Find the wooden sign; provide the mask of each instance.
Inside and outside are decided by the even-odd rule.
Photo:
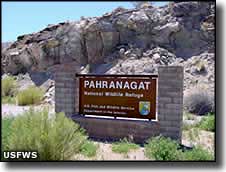
[[[79,76],[79,113],[82,114],[94,115],[107,116],[122,117],[133,118],[152,119],[156,119],[156,83],[157,75],[146,75],[142,76],[136,75],[76,75]]]

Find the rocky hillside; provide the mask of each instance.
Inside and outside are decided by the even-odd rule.
[[[8,47],[2,54],[2,65],[4,73],[19,74],[19,73],[34,72],[51,71],[51,68],[58,64],[76,62],[81,66],[81,73],[110,73],[133,74],[146,74],[155,73],[157,65],[183,65],[185,68],[185,89],[189,89],[197,85],[204,84],[209,90],[214,91],[214,53],[215,47],[214,43],[215,23],[215,9],[214,2],[181,2],[179,3],[174,3],[161,7],[146,6],[136,9],[130,9],[118,8],[111,12],[107,13],[100,17],[86,18],[81,17],[80,21],[68,22],[61,23],[54,25],[48,25],[45,29],[35,33],[19,36],[17,40]]]
[[[9,47],[11,47],[9,46],[13,43],[11,42],[4,42],[0,45],[2,46],[2,51],[3,51]]]

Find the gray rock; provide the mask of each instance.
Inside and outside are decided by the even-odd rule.
[[[156,53],[157,54],[152,55],[154,56],[152,57],[155,62],[155,63],[159,63],[160,61],[160,55]]]
[[[69,22],[65,22],[53,25],[49,25],[44,29],[36,33],[19,36],[17,40],[9,46],[6,50],[2,52],[2,62],[3,72],[8,73],[15,74],[30,72],[43,72],[47,71],[54,66],[67,63],[76,63],[79,67],[90,65],[88,70],[83,70],[87,73],[94,71],[116,73],[149,73],[156,71],[157,65],[181,65],[185,66],[185,81],[185,89],[189,88],[196,84],[196,80],[210,83],[212,89],[213,80],[212,77],[206,80],[209,75],[214,72],[214,51],[215,47],[214,32],[215,34],[214,21],[214,3],[210,2],[181,2],[161,7],[150,7],[131,9],[118,8],[111,12],[107,13],[100,17],[86,18],[82,17],[80,21]],[[198,59],[202,59],[205,63],[206,69],[206,73],[200,72],[198,68],[192,62]],[[98,65],[105,66],[103,70],[99,70]],[[154,69],[146,67],[153,65]],[[118,62],[121,57],[123,62]],[[119,49],[120,46],[125,49]],[[123,66],[116,65],[120,63]]]
[[[123,57],[125,52],[125,48],[120,48],[119,53],[121,58],[122,57]]]

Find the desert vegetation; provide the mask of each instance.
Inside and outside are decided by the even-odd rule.
[[[50,114],[48,110],[38,111],[30,110],[15,117],[10,116],[3,118],[2,135],[3,144],[2,145],[2,150],[38,150],[39,154],[39,160],[64,160],[77,159],[76,155],[81,155],[90,159],[94,159],[98,157],[100,147],[100,143],[87,139],[88,137],[80,126],[64,116],[64,114]],[[214,102],[210,95],[203,90],[197,89],[185,97],[184,106],[185,109],[183,119],[183,140],[187,140],[187,145],[190,149],[184,149],[183,146],[172,140],[161,136],[149,139],[143,147],[130,141],[123,139],[118,142],[113,142],[110,147],[112,153],[120,154],[125,158],[131,158],[131,152],[138,150],[144,149],[144,158],[152,160],[169,161],[181,160],[182,161],[197,161],[214,160],[214,151],[213,146],[214,139],[215,125]],[[3,103],[13,103],[20,106],[29,105],[39,105],[43,99],[44,92],[41,88],[34,86],[30,86],[25,89],[18,91],[18,84],[15,78],[16,77],[8,76],[2,79],[2,97]],[[204,136],[208,143],[206,147],[204,139]],[[99,159],[104,160],[104,158]]]
[[[201,117],[199,121],[195,122],[196,118],[195,115],[188,114],[190,115],[185,118],[186,119],[192,121],[194,122],[192,123],[184,123],[183,125],[183,129],[186,130],[193,128],[197,128],[201,130],[205,130],[207,131],[214,132],[215,130],[215,114],[213,113],[209,113],[207,114],[206,115]]]
[[[204,149],[200,146],[195,146],[191,149],[182,149],[181,145],[179,145],[176,141],[169,139],[171,138],[166,138],[161,136],[157,136],[159,137],[152,138],[149,140],[145,146],[145,153],[148,158],[154,158],[155,160],[168,161],[179,161],[177,160],[185,161],[190,160],[195,161],[199,161],[214,160],[214,155],[212,154],[208,151]]]
[[[3,79],[2,80],[2,96],[14,96],[16,92],[17,85],[16,84],[15,78],[11,76],[8,76]]]
[[[203,117],[199,124],[198,125],[199,128],[203,130],[210,131],[214,132],[215,130],[215,115],[213,114],[208,114],[207,116]]]
[[[38,151],[39,155],[38,160],[67,160],[71,158],[74,154],[82,152],[88,156],[96,155],[92,144],[87,140],[87,136],[82,128],[64,115],[63,113],[53,114],[49,114],[47,110],[39,111],[35,111],[31,108],[30,110],[21,115],[14,118],[6,118],[2,121],[4,125],[2,129],[4,134],[2,138],[3,140],[3,151],[16,150],[25,150],[30,151],[34,150]]]
[[[17,84],[15,78],[12,76],[8,76],[3,79],[2,80],[2,86],[1,90],[2,94],[2,102],[5,103],[13,103],[11,104],[15,103],[15,96],[17,92]]]
[[[33,86],[19,92],[16,97],[17,104],[21,106],[28,105],[36,104],[41,102],[42,99],[44,94],[43,90],[37,87]]]
[[[84,141],[86,142],[82,145],[80,150],[82,155],[89,157],[94,157],[96,155],[98,147],[98,145],[93,142],[89,140],[86,140],[88,141]]]
[[[183,159],[181,160],[192,161],[203,161],[214,160],[214,155],[208,151],[204,149],[200,146],[196,146],[198,147],[194,147],[192,150],[186,151],[183,153]]]
[[[89,140],[84,130],[77,124],[68,118],[63,113],[55,114],[49,113],[47,109],[40,111],[36,111],[32,108],[28,111],[15,117],[9,117],[3,118],[3,124],[2,128],[3,132],[2,139],[3,142],[2,147],[2,151],[11,150],[37,150],[39,153],[39,160],[67,160],[74,159],[74,156],[80,154],[88,158],[95,158],[98,156],[102,156],[98,151],[100,148],[100,143]],[[144,146],[144,157],[151,160],[169,161],[182,160],[180,161],[193,160],[214,160],[214,152],[206,148],[201,144],[200,131],[204,130],[213,132],[213,128],[209,128],[212,125],[214,114],[209,114],[194,126],[184,132],[188,132],[186,137],[187,137],[191,144],[189,149],[184,149],[184,146],[173,140],[162,136],[155,137],[148,140]],[[131,151],[142,149],[142,146],[134,143],[125,139],[123,139],[118,142],[113,142],[110,147],[113,153],[122,154],[124,158],[128,158]]]
[[[15,77],[8,75],[10,76],[6,76],[3,80],[2,78],[2,90],[1,88],[2,94],[2,103],[4,104],[8,103],[9,104],[16,104],[20,106],[37,104],[41,102],[43,98],[44,94],[44,91],[40,88],[36,86],[31,86],[25,89],[21,90],[18,89],[18,85],[16,80]]]
[[[156,160],[161,160],[165,161],[170,160],[177,160],[181,159],[181,152],[177,150],[179,149],[179,144],[175,141],[170,140],[172,139],[162,137],[160,136],[161,137],[156,137],[149,140],[145,146],[145,153],[148,158],[153,158]]]
[[[204,90],[200,88],[194,88],[189,94],[184,97],[184,104],[185,108],[188,112],[193,113],[199,115],[204,115],[211,112],[214,112],[214,96],[210,95],[208,91],[209,90]]]
[[[214,143],[215,127],[215,114],[213,113],[208,113],[205,115],[200,116],[196,114],[191,114],[186,112],[184,115],[183,125],[182,130],[182,143],[186,145],[195,149],[190,153],[185,154],[188,156],[187,160],[191,160],[192,156],[194,160],[198,160],[198,156],[199,158],[202,154],[200,153],[203,152],[203,154],[207,154],[208,155],[204,157],[211,157],[209,156],[210,154],[213,160],[214,148],[215,141]],[[194,158],[196,155],[197,152],[197,156],[196,159]]]
[[[139,147],[138,145],[130,141],[129,141],[125,138],[123,139],[118,142],[114,142],[112,145],[112,150],[113,152],[126,154],[130,151],[136,149],[140,148]]]
[[[9,141],[9,137],[11,133],[11,125],[13,121],[13,118],[11,117],[6,117],[8,118],[3,118],[2,121],[2,145],[1,149],[2,151],[4,150],[8,150]]]

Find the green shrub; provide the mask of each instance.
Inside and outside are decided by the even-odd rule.
[[[16,98],[18,105],[22,105],[21,106],[25,105],[29,105],[39,103],[42,99],[44,94],[43,90],[37,87],[31,86],[33,87],[26,88],[28,89],[23,90],[18,93]]]
[[[138,145],[130,142],[126,139],[121,140],[120,142],[116,142],[112,144],[112,150],[113,152],[127,154],[130,150],[134,149],[138,149],[139,147]]]
[[[9,150],[15,150],[20,151],[24,150],[28,151],[37,150],[39,155],[38,160],[63,160],[72,158],[72,156],[80,151],[82,146],[86,140],[87,136],[84,134],[84,130],[80,128],[78,124],[71,120],[66,117],[63,113],[53,114],[49,115],[47,110],[39,111],[35,111],[31,109],[22,115],[16,117],[14,121],[12,122],[11,133],[8,139],[8,146],[7,144]]]
[[[210,131],[214,132],[215,130],[215,116],[210,114],[207,116],[202,118],[202,119],[198,125],[197,126],[198,128],[208,131]]]
[[[97,150],[98,146],[92,142],[91,141],[87,141],[82,145],[81,150],[81,154],[82,154],[88,157],[92,157],[96,155]]]
[[[5,96],[6,97],[2,97],[2,104],[16,104],[16,100],[15,97]]]
[[[10,97],[15,96],[17,86],[16,79],[15,81],[14,77],[10,76],[8,76],[3,79],[2,80],[2,90],[1,88],[2,92],[2,95],[3,97],[8,96]]]
[[[7,145],[8,147],[9,140],[8,142],[9,138],[9,137],[11,133],[11,125],[13,121],[14,118],[10,117],[5,117],[7,118],[3,118],[2,121],[2,150],[6,150],[8,149]]]
[[[196,147],[191,150],[188,150],[183,153],[183,159],[186,160],[196,161],[205,160],[214,160],[214,156],[211,153],[204,149],[199,146]]]
[[[166,161],[175,160],[179,160],[181,157],[181,152],[179,149],[178,151],[179,145],[176,141],[171,140],[170,138],[166,138],[162,136],[157,136],[159,137],[155,137],[148,140],[147,144],[145,144],[145,154],[147,157],[151,159],[154,158],[157,160],[162,160]]]

